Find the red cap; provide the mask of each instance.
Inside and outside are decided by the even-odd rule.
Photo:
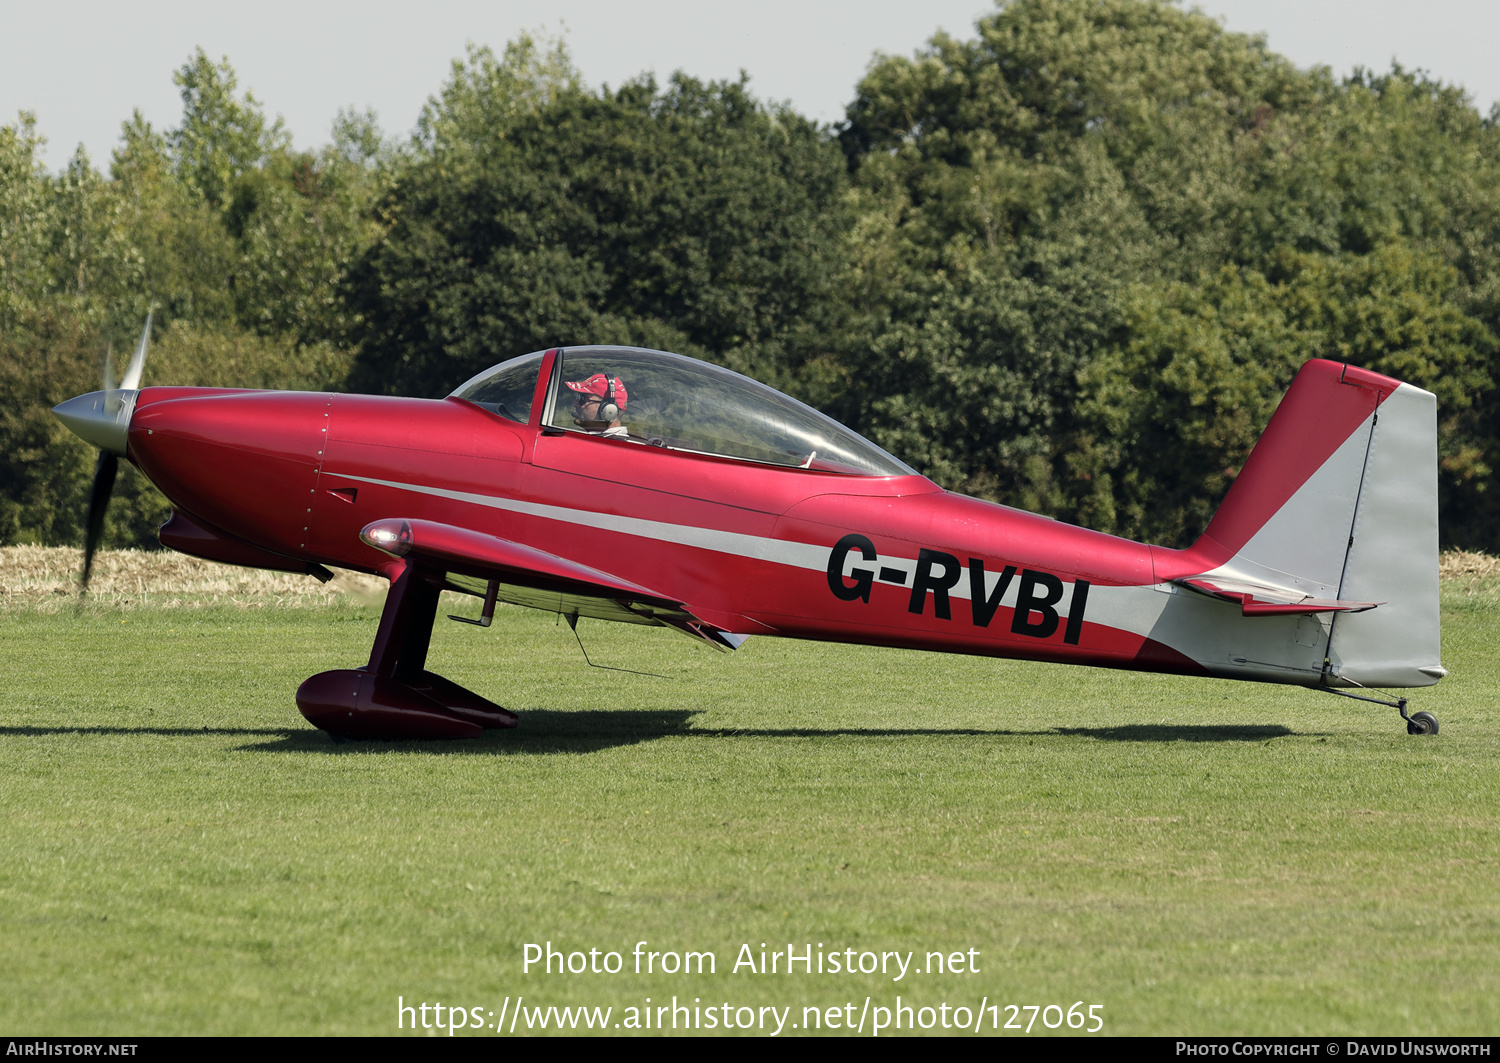
[[[564,382],[566,387],[576,392],[606,398],[609,393],[609,381],[604,373],[594,375],[583,381]],[[624,410],[627,403],[627,390],[620,377],[614,377],[614,402],[619,409]]]

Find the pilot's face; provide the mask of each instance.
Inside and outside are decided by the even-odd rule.
[[[575,399],[574,405],[575,417],[580,420],[587,421],[594,421],[601,420],[600,412],[603,402],[601,397],[590,394],[579,394]]]

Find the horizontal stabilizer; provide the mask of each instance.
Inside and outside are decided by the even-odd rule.
[[[1177,585],[1240,605],[1244,617],[1264,616],[1305,615],[1320,613],[1361,612],[1385,603],[1329,599],[1301,596],[1276,588],[1242,582],[1202,576],[1192,576],[1171,581]]]

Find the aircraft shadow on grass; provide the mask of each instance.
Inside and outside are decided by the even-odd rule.
[[[702,739],[856,737],[982,737],[999,738],[1086,737],[1104,741],[1149,743],[1190,742],[1262,742],[1299,733],[1281,725],[1126,725],[1092,728],[1049,728],[1033,730],[967,728],[863,728],[859,727],[737,728],[692,727],[691,720],[699,714],[695,709],[648,712],[620,710],[526,710],[519,729],[490,731],[478,740],[435,742],[358,741],[336,744],[318,730],[247,732],[275,738],[239,747],[245,751],[274,752],[373,753],[396,749],[452,755],[537,755],[590,752],[672,737]]]
[[[73,726],[0,726],[0,736],[19,737],[82,735],[176,737],[238,737],[264,739],[238,748],[247,752],[375,753],[392,750],[473,755],[537,755],[590,752],[674,737],[705,739],[854,737],[985,737],[998,738],[1083,737],[1104,741],[1150,743],[1191,742],[1262,742],[1299,733],[1280,725],[1198,725],[1138,724],[1091,728],[1050,728],[1040,729],[803,727],[799,728],[719,728],[690,726],[697,710],[645,712],[620,710],[527,710],[520,729],[488,732],[478,741],[424,742],[361,741],[335,744],[321,731],[291,728]]]

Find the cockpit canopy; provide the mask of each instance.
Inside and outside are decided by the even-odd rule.
[[[584,433],[574,416],[574,392],[563,386],[566,381],[587,381],[596,374],[612,375],[629,395],[618,418],[631,441],[646,445],[785,466],[860,475],[889,476],[914,475],[915,471],[854,432],[812,408],[751,379],[703,361],[659,351],[628,347],[588,346],[559,349],[539,420],[542,425]],[[537,352],[509,360],[475,376],[451,393],[517,422],[530,424],[537,380],[545,352]]]

